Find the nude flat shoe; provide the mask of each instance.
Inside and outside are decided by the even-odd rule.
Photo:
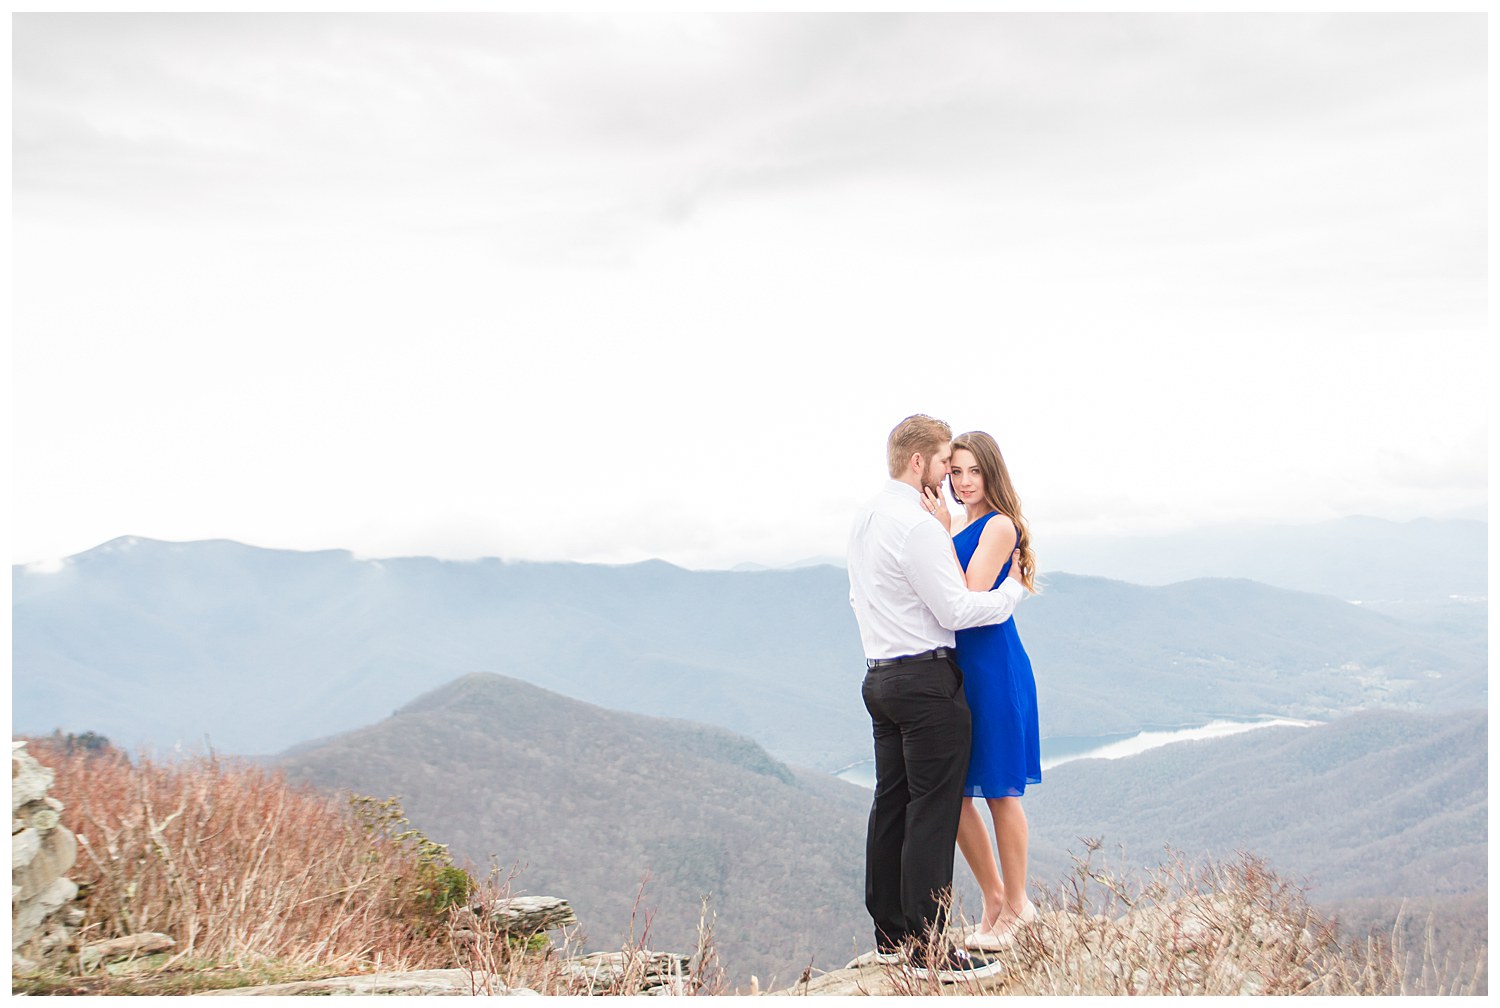
[[[996,931],[984,928],[977,928],[963,940],[965,947],[976,950],[993,952],[1002,950],[1014,944],[1014,930],[1038,920],[1039,914],[1032,902],[1028,898],[1021,912],[1010,925],[1002,931]]]
[[[965,947],[973,950],[993,952],[1003,950],[1013,944],[1014,940],[1009,931],[998,933],[992,930],[981,928],[976,930],[965,938],[963,943]]]

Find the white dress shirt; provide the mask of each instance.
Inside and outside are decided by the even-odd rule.
[[[994,591],[968,591],[947,531],[921,504],[921,494],[908,484],[892,479],[855,519],[851,532],[848,556],[850,596],[867,659],[892,658],[955,645],[954,630],[1005,622],[1027,591],[1018,581],[1009,577]]]

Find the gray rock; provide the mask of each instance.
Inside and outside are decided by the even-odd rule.
[[[923,985],[910,980],[904,985],[897,982],[898,974],[903,967],[869,964],[826,972],[810,970],[789,987],[768,992],[768,996],[811,996],[822,997],[845,996],[895,996],[914,989],[921,991]],[[999,991],[999,987],[980,981],[983,989]]]
[[[14,832],[12,840],[13,872],[29,865],[41,848],[41,836],[35,829],[25,828],[18,832]]]
[[[487,906],[481,904],[470,907],[471,913],[486,918],[494,930],[517,935],[529,935],[579,923],[569,902],[556,897],[539,896],[504,897]]]
[[[76,909],[58,913],[77,896],[77,885],[64,875],[76,863],[77,847],[75,836],[61,825],[62,803],[46,795],[55,778],[54,772],[36,761],[26,750],[26,742],[12,742],[12,961],[14,970],[40,969],[39,963],[71,946]]]
[[[39,763],[25,751],[26,742],[13,742],[12,808],[13,814],[23,806],[43,798],[54,781],[53,771]]]
[[[45,957],[54,950],[71,945],[73,938],[72,931],[55,918],[52,922],[49,922],[47,932],[40,938],[35,940],[35,948]]]
[[[45,920],[77,896],[77,884],[66,878],[58,878],[48,888],[34,899],[16,906],[13,915],[12,946],[13,952],[37,934]]]
[[[36,809],[28,814],[23,810],[29,826],[39,831],[46,832],[58,828],[61,820],[57,811],[40,803],[33,803],[29,808]]]
[[[77,845],[75,837],[69,830],[60,827],[38,835],[37,849],[24,866],[13,869],[13,886],[20,886],[20,901],[28,901],[47,889],[76,863]],[[23,837],[36,831],[28,830],[19,835]],[[13,846],[13,862],[16,853]]]
[[[643,993],[648,996],[689,996],[695,993],[684,980],[671,980],[663,984],[645,989]]]
[[[675,985],[680,990],[690,972],[691,956],[675,953],[655,953],[648,950],[635,951],[601,952],[570,959],[565,967],[574,980],[588,986],[590,990],[603,992],[623,982],[636,981],[643,990],[662,986]]]
[[[461,969],[439,969],[397,973],[382,973],[206,992],[202,996],[270,996],[303,995],[365,996],[378,995],[438,996],[500,995],[515,996],[537,995],[535,991],[525,988],[506,988],[498,976]]]
[[[175,941],[164,933],[148,932],[87,944],[80,952],[80,964],[84,970],[91,970],[98,965],[112,960],[152,954],[170,949],[175,945]]]

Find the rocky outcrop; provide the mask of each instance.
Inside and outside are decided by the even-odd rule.
[[[74,931],[82,921],[82,912],[69,906],[78,894],[78,886],[66,876],[78,856],[76,837],[60,823],[61,803],[47,794],[54,780],[53,772],[28,754],[25,741],[13,741],[12,764],[12,845],[13,867],[12,904],[12,936],[13,970],[35,970],[42,962],[62,956],[73,942]]]
[[[461,947],[479,944],[481,934],[487,929],[496,933],[525,938],[547,931],[578,924],[578,920],[569,902],[556,897],[538,896],[501,897],[488,904],[476,904],[458,912],[454,920],[454,942]]]
[[[565,964],[569,975],[582,988],[577,992],[584,994],[607,993],[622,987],[635,988],[646,994],[675,994],[696,993],[691,987],[691,956],[674,953],[654,953],[647,950],[593,953],[571,959]]]
[[[569,901],[555,897],[539,896],[515,896],[497,899],[487,907],[481,906],[471,908],[474,912],[487,918],[492,928],[514,935],[528,935],[579,924]]]
[[[1155,905],[1144,906],[1116,918],[1057,911],[1042,913],[1036,922],[1022,929],[1013,945],[993,955],[1002,965],[1002,971],[989,977],[941,983],[918,979],[906,964],[864,965],[826,972],[809,969],[792,985],[771,994],[799,996],[936,994],[951,988],[961,993],[1021,995],[1060,994],[1087,995],[1200,995],[1223,996],[1316,992],[1318,939],[1297,915],[1217,893],[1192,895]]]
[[[390,995],[465,996],[474,995],[535,995],[539,992],[523,987],[506,987],[502,977],[482,971],[457,968],[394,973],[380,973],[205,992],[217,996],[349,995],[353,996]],[[582,995],[612,993],[622,988],[648,995],[680,995],[696,993],[690,977],[690,956],[673,953],[658,953],[642,950],[633,952],[594,953],[569,959],[561,964],[561,976],[566,980],[568,993]]]
[[[484,972],[474,972],[464,969],[436,969],[401,973],[382,973],[253,987],[204,992],[199,996],[256,996],[323,995],[365,996],[378,995],[435,996],[504,995],[537,995],[535,991],[524,988],[506,988],[499,978]]]
[[[594,953],[566,958],[557,963],[553,979],[570,994],[609,994],[623,991],[653,995],[694,994],[697,988],[691,974],[691,955],[640,950]],[[460,968],[369,974],[211,992],[223,996],[328,995],[418,995],[441,996],[488,995],[533,995],[539,992],[525,987],[507,987],[501,977],[478,969]],[[517,896],[474,905],[456,914],[453,941],[457,949],[482,948],[487,941],[486,932],[512,939],[524,939],[580,923],[567,900],[545,896]]]
[[[769,992],[773,996],[892,996],[899,993],[897,975],[901,967],[865,965],[826,972],[808,969],[792,987]]]
[[[130,959],[166,951],[175,946],[175,942],[170,936],[155,932],[147,932],[129,936],[104,940],[86,945],[80,950],[79,962],[82,970],[87,972],[102,964],[122,959]]]

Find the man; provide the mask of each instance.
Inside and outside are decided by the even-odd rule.
[[[849,545],[850,600],[858,622],[867,665],[862,694],[873,723],[876,783],[867,836],[866,905],[875,925],[876,953],[861,960],[898,962],[904,944],[917,949],[912,966],[921,979],[934,974],[945,980],[998,973],[1001,965],[978,953],[926,941],[946,928],[946,911],[941,901],[952,885],[954,850],[970,748],[970,715],[962,687],[962,674],[953,657],[954,630],[1004,622],[1027,592],[1017,579],[1021,564],[1012,563],[1010,578],[991,593],[967,590],[948,532],[934,515],[944,505],[938,491],[951,457],[951,429],[944,422],[916,414],[900,422],[888,437],[889,482],[855,519]],[[939,945],[936,961],[928,961],[926,945]]]

